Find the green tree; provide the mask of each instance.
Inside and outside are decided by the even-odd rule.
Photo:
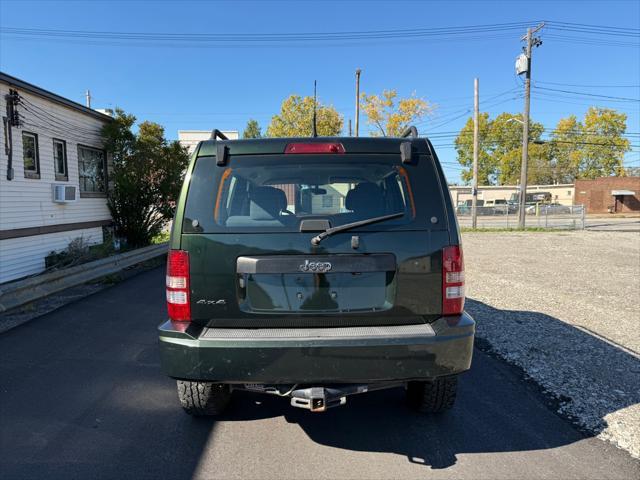
[[[572,115],[559,121],[551,136],[550,145],[553,157],[555,181],[568,183],[572,182],[577,178],[591,179],[610,175],[625,176],[625,170],[623,166],[624,154],[630,150],[630,142],[625,137],[627,115],[611,109],[590,107],[581,123]]]
[[[623,166],[624,154],[630,150],[629,140],[623,137],[626,131],[626,114],[610,109],[590,107],[581,123],[574,115],[560,120],[552,133],[549,141],[542,141],[543,125],[531,120],[529,130],[529,145],[528,182],[540,184],[553,183],[571,183],[577,178],[594,178],[613,175],[624,176],[627,170]],[[479,184],[516,184],[520,179],[522,131],[522,120],[519,114],[502,113],[492,120],[484,112],[480,117]],[[460,132],[455,142],[459,163],[464,167],[461,176],[466,183],[472,180],[473,148],[473,121],[470,117]]]
[[[522,153],[522,122],[520,114],[500,113],[495,119],[490,119],[488,113],[479,113],[479,139],[478,184],[483,185],[506,184],[514,184],[519,181]],[[472,180],[473,155],[473,118],[469,118],[455,140],[459,163],[464,167],[461,176],[464,181],[468,183]],[[530,158],[535,153],[535,173],[532,168],[528,168],[528,181],[542,178],[549,161],[548,148],[532,143],[540,140],[544,128],[542,124],[531,121],[529,129],[529,152]]]
[[[574,114],[560,120],[551,135],[551,139],[549,143],[553,160],[553,170],[554,182],[561,183],[573,183],[575,179],[579,177],[582,160],[582,150],[581,139],[583,127]]]
[[[626,131],[626,123],[627,115],[611,109],[590,107],[585,116],[583,123],[582,138],[582,158],[579,177],[590,179],[613,175],[624,176],[623,160],[625,153],[630,150],[630,141],[622,136]]]
[[[522,115],[503,112],[490,122],[489,142],[492,149],[492,155],[498,167],[497,184],[516,184],[520,179],[522,156]],[[548,148],[534,143],[540,141],[544,129],[543,124],[530,120],[529,131],[529,165],[527,179],[528,183],[542,183],[549,171],[549,163]]]
[[[247,123],[247,124],[243,133],[243,138],[246,139],[261,138],[262,136],[260,127],[257,121],[251,118]]]
[[[266,137],[305,137],[312,136],[312,130],[314,103],[314,98],[309,96],[303,97],[296,95],[292,95],[283,101],[280,113],[273,116],[266,132]],[[317,134],[320,136],[335,136],[339,135],[343,127],[343,119],[333,106],[326,106],[318,102],[316,110],[317,112]]]
[[[522,156],[522,115],[503,112],[490,122],[489,140],[492,150],[492,154],[498,166],[497,184],[516,184],[520,179]],[[543,125],[537,122],[530,121],[529,130],[529,165],[535,165],[537,169],[528,168],[528,182],[535,183],[539,182],[535,177],[540,177],[544,169],[548,168],[548,156],[546,152],[547,148],[533,143],[539,141],[544,130]]]
[[[414,93],[411,97],[397,99],[397,90],[383,90],[382,95],[368,95],[364,93],[361,94],[362,107],[367,117],[367,122],[377,128],[372,133],[374,136],[379,135],[391,137],[398,137],[408,127],[425,116],[432,113],[436,107],[423,99],[416,97]]]
[[[479,149],[478,172],[478,183],[481,185],[489,185],[494,184],[498,170],[497,165],[491,154],[490,142],[488,141],[490,128],[489,113],[480,113],[479,118]],[[469,183],[473,177],[473,139],[474,125],[473,118],[469,118],[454,141],[459,163],[464,167],[461,173],[461,178],[465,183]]]
[[[550,147],[546,144],[541,144],[529,143],[529,149],[527,175],[527,182],[529,185],[536,184],[549,184],[554,183],[554,174],[551,162]],[[505,185],[515,185],[519,183],[521,178],[522,146],[520,146],[511,150],[502,157],[500,163],[498,164],[500,184]]]
[[[109,178],[113,183],[109,191],[108,206],[114,221],[117,235],[125,239],[128,245],[134,247],[148,245],[153,237],[159,233],[168,220],[172,218],[174,209],[188,162],[187,150],[176,141],[169,142],[165,139],[163,127],[153,122],[142,122],[136,135],[132,131],[136,118],[120,109],[116,109],[114,121],[105,126],[102,132],[105,139],[105,148],[112,154],[113,168]]]

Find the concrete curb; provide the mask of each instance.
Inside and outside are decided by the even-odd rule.
[[[168,243],[163,243],[142,248],[97,260],[73,267],[59,270],[0,286],[0,313],[4,312],[75,286],[83,284],[120,271],[134,265],[166,254],[168,250]]]

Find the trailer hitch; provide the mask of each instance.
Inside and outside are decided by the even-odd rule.
[[[328,409],[346,404],[347,396],[391,388],[404,386],[406,382],[399,382],[387,382],[367,384],[333,384],[322,386],[308,386],[304,388],[297,388],[299,384],[287,385],[245,384],[233,387],[234,389],[251,391],[275,395],[282,397],[291,397],[291,405],[295,407],[302,408],[315,412],[323,412]]]
[[[346,404],[346,394],[341,390],[323,387],[311,387],[308,388],[291,391],[291,405],[300,408],[308,409],[313,412],[323,412],[330,408]]]

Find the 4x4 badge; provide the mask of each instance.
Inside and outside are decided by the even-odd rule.
[[[305,262],[299,266],[300,271],[305,272],[317,272],[321,273],[330,271],[333,265],[329,262],[310,262],[309,260],[305,260]]]
[[[217,300],[201,299],[196,302],[197,304],[214,305],[226,305],[226,300],[223,299]]]

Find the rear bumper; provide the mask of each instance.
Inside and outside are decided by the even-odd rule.
[[[432,378],[464,372],[470,368],[475,328],[475,321],[465,313],[459,316],[443,317],[430,324],[380,327],[309,329],[203,329],[196,331],[181,332],[168,321],[159,327],[162,369],[171,377],[188,380],[212,381],[225,383],[298,384],[378,382]]]

